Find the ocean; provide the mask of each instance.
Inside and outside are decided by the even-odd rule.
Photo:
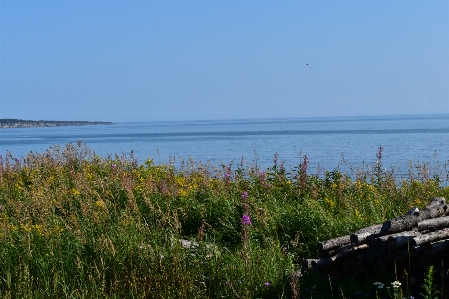
[[[408,174],[410,164],[427,163],[432,170],[439,164],[440,168],[449,163],[449,115],[432,115],[428,116],[349,117],[342,118],[267,119],[255,120],[199,121],[144,122],[133,122],[94,126],[0,129],[0,152],[4,157],[8,151],[16,158],[21,158],[31,151],[42,153],[53,145],[62,145],[81,141],[101,156],[128,154],[132,153],[140,164],[150,158],[156,163],[167,163],[172,159],[178,167],[181,159],[217,165],[233,163],[235,168],[243,159],[246,165],[258,165],[261,169],[273,166],[273,156],[278,155],[278,164],[283,162],[287,170],[298,166],[303,160],[304,154],[308,157],[310,173],[326,170],[332,171],[338,168],[345,171],[372,167],[376,162],[376,157],[379,147],[383,147],[382,167],[388,169],[394,168],[398,174]]]

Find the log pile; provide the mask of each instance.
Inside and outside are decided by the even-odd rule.
[[[397,264],[410,266],[415,269],[426,270],[429,265],[441,265],[442,261],[449,259],[449,205],[443,197],[435,197],[427,207],[420,211],[416,208],[409,211],[406,215],[385,221],[384,223],[364,228],[349,235],[343,236],[318,243],[319,259],[304,259],[302,265],[303,270],[313,270],[323,272],[341,277],[349,277],[367,269],[377,273],[381,273],[389,270]],[[449,265],[449,261],[444,263]],[[413,282],[413,276],[410,281]]]

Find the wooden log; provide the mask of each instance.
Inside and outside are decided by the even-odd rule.
[[[429,205],[426,206],[426,208],[431,208],[438,205],[445,204],[446,204],[445,198],[443,197],[434,197]]]
[[[399,263],[406,262],[409,258],[410,260],[411,261],[415,261],[411,259],[421,256],[425,254],[425,247],[421,245],[417,246],[413,247],[400,249],[395,251],[394,254],[394,260]]]
[[[319,260],[317,259],[304,259],[302,262],[302,270],[308,271],[313,269],[312,264],[313,261],[317,262]]]
[[[420,234],[416,231],[415,230],[411,230],[411,231],[402,232],[388,236],[387,241],[387,246],[398,248],[399,248],[403,247],[408,245],[407,244],[413,240],[413,238]],[[414,247],[418,244],[413,244]]]
[[[427,255],[434,255],[441,254],[441,253],[449,251],[449,240],[441,240],[443,241],[439,241],[425,244],[425,251]]]
[[[368,244],[360,244],[362,245],[355,246],[343,251],[340,253],[336,255],[326,258],[324,258],[317,260],[311,262],[313,269],[320,270],[328,268],[341,261],[347,258],[355,255],[369,248]]]
[[[411,230],[409,231],[403,231],[392,234],[386,235],[372,235],[368,237],[367,236],[366,242],[371,246],[374,248],[379,247],[384,247],[391,246],[395,244],[395,238],[400,238],[398,237],[404,236],[415,235],[416,233],[415,231]],[[389,243],[389,239],[391,240]]]
[[[363,228],[356,232],[350,235],[350,241],[353,243],[360,243],[366,240],[367,237],[372,235],[376,235],[380,233],[382,226],[382,224],[378,224]]]
[[[394,260],[399,263],[401,263],[405,261],[411,257],[411,252],[410,252],[406,249],[402,249],[394,252]]]
[[[449,227],[449,216],[445,216],[447,217],[441,217],[430,219],[419,221],[417,224],[418,231],[423,231],[431,229],[437,229]]]
[[[443,215],[447,215],[449,212],[449,206],[445,204],[439,204],[414,213],[411,215],[407,215],[390,220],[385,221],[382,226],[380,234],[382,235],[386,235],[412,229],[418,222],[426,219],[439,217]]]
[[[350,236],[348,235],[344,236],[343,236],[328,240],[323,242],[319,242],[317,245],[318,250],[320,251],[329,250],[334,248],[339,247],[346,245],[349,245],[351,241],[350,240]]]
[[[446,229],[439,230],[425,234],[420,234],[414,237],[410,241],[410,245],[412,246],[416,246],[422,244],[433,242],[449,238],[449,228],[444,228]]]
[[[420,245],[416,246],[410,246],[410,252],[411,256],[415,257],[420,256],[424,254],[425,254],[425,246],[423,245]]]
[[[353,277],[357,274],[365,271],[369,271],[372,267],[372,266],[376,259],[372,253],[370,248],[367,249],[360,252],[354,256],[349,257],[336,265],[340,268],[340,272],[343,277]]]
[[[336,255],[340,253],[353,247],[355,246],[353,244],[349,244],[330,250],[319,250],[319,257],[322,258],[326,258],[331,256]]]

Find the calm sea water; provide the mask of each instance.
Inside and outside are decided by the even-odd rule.
[[[54,144],[62,145],[80,140],[101,156],[133,152],[140,163],[151,157],[156,163],[167,163],[171,157],[178,161],[180,156],[185,160],[190,157],[199,162],[210,162],[215,165],[228,164],[233,161],[236,166],[243,157],[248,164],[256,163],[263,168],[273,166],[273,157],[275,153],[279,154],[278,162],[285,161],[286,168],[297,166],[302,161],[300,155],[308,155],[311,172],[316,171],[319,164],[321,169],[333,170],[338,167],[362,167],[375,164],[376,152],[380,146],[384,146],[383,163],[384,168],[400,168],[402,173],[407,173],[409,163],[427,162],[434,166],[436,161],[442,164],[449,162],[449,115],[429,116],[330,118],[214,121],[154,122],[119,123],[106,126],[0,129],[0,153],[5,155],[8,150],[16,157],[22,157],[31,151],[43,152]]]

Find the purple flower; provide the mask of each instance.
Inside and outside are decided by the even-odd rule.
[[[229,178],[230,180],[230,174],[229,173],[225,173],[224,176],[224,178],[228,180]]]
[[[247,191],[243,191],[241,195],[241,199],[247,199],[248,197],[248,192]]]
[[[267,281],[263,284],[267,287],[268,287],[272,284],[268,281]]]
[[[116,168],[116,164],[112,164],[111,167],[114,171]]]
[[[241,223],[245,225],[249,225],[253,224],[251,222],[250,216],[245,214],[245,215],[242,216],[242,218]]]

